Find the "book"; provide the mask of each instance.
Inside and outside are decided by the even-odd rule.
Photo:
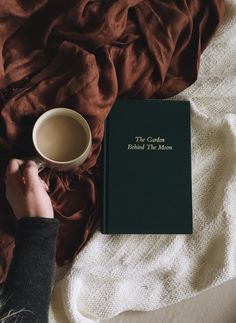
[[[103,146],[103,172],[102,211],[101,232],[105,234],[192,234],[192,191],[191,168],[191,125],[190,103],[186,101],[146,100],[116,100],[105,123],[105,128]]]

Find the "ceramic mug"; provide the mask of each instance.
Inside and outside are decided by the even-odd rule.
[[[87,122],[81,114],[71,109],[59,107],[51,109],[44,113],[38,118],[33,127],[32,136],[33,143],[37,154],[32,158],[38,166],[39,172],[43,170],[46,166],[58,170],[68,170],[76,167],[82,164],[88,157],[91,151],[92,141],[91,131]]]

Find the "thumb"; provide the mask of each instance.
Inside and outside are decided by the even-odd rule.
[[[32,188],[39,186],[37,185],[41,185],[38,174],[38,170],[37,166],[35,162],[31,160],[27,161],[24,167],[24,177],[25,185],[26,189],[34,189]]]

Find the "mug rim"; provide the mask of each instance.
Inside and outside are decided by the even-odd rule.
[[[61,165],[65,165],[76,162],[77,161],[81,159],[87,154],[91,147],[91,143],[92,139],[91,132],[89,125],[85,118],[78,112],[69,108],[58,107],[56,108],[52,108],[41,114],[36,121],[33,127],[32,136],[33,144],[36,150],[41,157],[47,161],[51,163]],[[53,116],[54,114],[57,115],[65,115],[70,116],[77,120],[82,126],[88,136],[88,139],[85,148],[81,154],[76,157],[76,158],[65,161],[59,161],[51,159],[41,152],[39,148],[38,148],[36,136],[38,128],[42,123],[44,118],[48,116]]]

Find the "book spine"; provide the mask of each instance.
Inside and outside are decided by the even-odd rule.
[[[102,209],[101,228],[101,233],[106,234],[107,232],[107,205],[108,197],[107,199],[108,187],[108,173],[109,175],[107,159],[108,157],[108,146],[109,140],[108,135],[109,137],[108,128],[108,118],[107,118],[104,125],[104,136],[103,143],[102,162]]]

